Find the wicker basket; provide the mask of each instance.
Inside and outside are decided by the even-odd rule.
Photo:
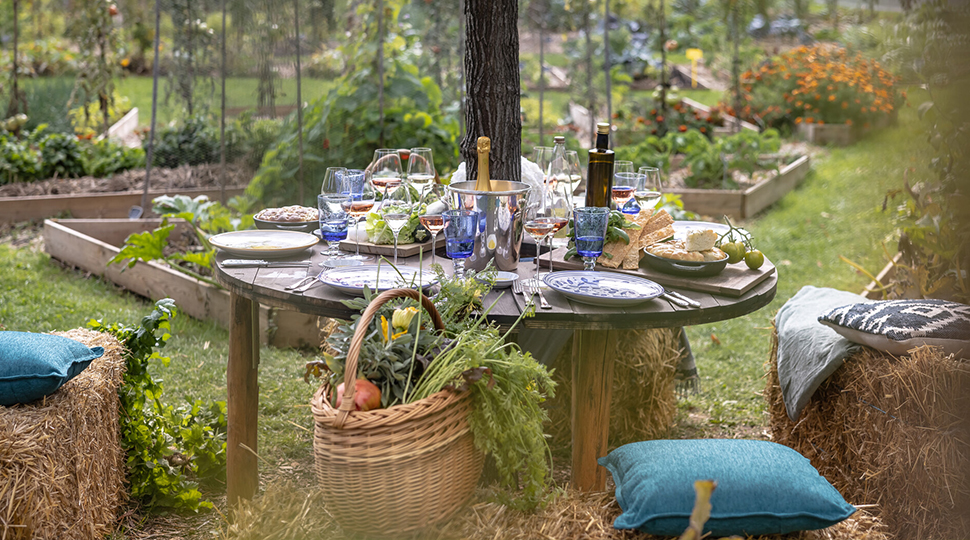
[[[331,389],[326,383],[312,396],[311,407],[315,422],[314,441],[315,471],[328,510],[344,530],[365,535],[399,536],[416,532],[449,516],[466,502],[473,492],[482,471],[484,456],[475,449],[467,421],[471,406],[469,392],[458,393],[446,390],[412,403],[364,412],[353,411],[354,380],[357,374],[357,360],[367,328],[379,307],[391,299],[408,297],[419,300],[432,317],[436,329],[443,329],[441,318],[431,301],[415,290],[395,289],[382,293],[371,302],[362,314],[348,352],[345,374],[345,394],[339,410],[332,407],[327,398]]]

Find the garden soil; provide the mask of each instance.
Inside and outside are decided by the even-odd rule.
[[[86,177],[78,178],[53,178],[37,182],[8,184],[0,186],[0,197],[14,197],[56,195],[73,195],[126,192],[140,192],[144,189],[145,169],[133,169],[105,178]],[[149,189],[153,191],[170,191],[193,188],[219,188],[222,183],[219,164],[207,164],[193,166],[185,165],[173,169],[153,168],[151,172],[151,182]],[[226,168],[226,187],[245,187],[253,177],[253,171],[245,166],[229,164]]]

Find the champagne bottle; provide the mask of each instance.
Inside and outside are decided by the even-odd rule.
[[[489,163],[490,141],[489,137],[480,137],[477,139],[478,171],[475,191],[492,191],[489,175]]]
[[[587,180],[587,188],[585,204],[588,207],[610,207],[613,176],[614,172],[614,152],[609,149],[609,139],[610,123],[598,123],[595,147],[589,150],[589,156]]]

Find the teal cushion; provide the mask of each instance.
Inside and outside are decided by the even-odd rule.
[[[5,406],[33,401],[54,392],[61,386],[80,373],[95,359],[103,355],[104,351],[102,347],[90,348],[75,340],[55,335],[8,331],[1,331],[0,336],[0,405]]]
[[[613,451],[598,462],[610,471],[616,485],[616,498],[623,513],[613,523],[617,529],[638,529],[649,534],[669,536],[682,534],[687,527],[695,499],[693,483],[697,480],[715,479],[717,486],[711,499],[712,511],[703,531],[717,536],[781,534],[795,531],[820,529],[836,524],[856,511],[825,478],[821,477],[808,460],[790,448],[772,442],[748,440],[707,439],[703,440],[658,440],[628,444]]]

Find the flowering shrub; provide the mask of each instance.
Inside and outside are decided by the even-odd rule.
[[[686,132],[690,130],[696,130],[711,139],[714,127],[723,125],[723,117],[718,110],[712,109],[711,113],[705,113],[689,106],[672,90],[667,97],[668,106],[665,114],[659,103],[659,93],[655,92],[653,101],[639,102],[631,101],[630,105],[621,107],[613,116],[613,123],[617,125],[617,129],[630,139],[617,141],[621,144],[629,144],[641,139],[643,135],[652,135],[663,136],[670,132]]]
[[[775,127],[780,127],[803,123],[847,124],[868,127],[878,120],[887,119],[905,99],[905,93],[897,93],[894,87],[896,77],[881,67],[879,63],[857,54],[852,56],[844,48],[823,44],[810,47],[804,46],[794,49],[742,74],[742,107],[739,112],[742,118]],[[733,107],[726,107],[729,113],[734,113]]]

